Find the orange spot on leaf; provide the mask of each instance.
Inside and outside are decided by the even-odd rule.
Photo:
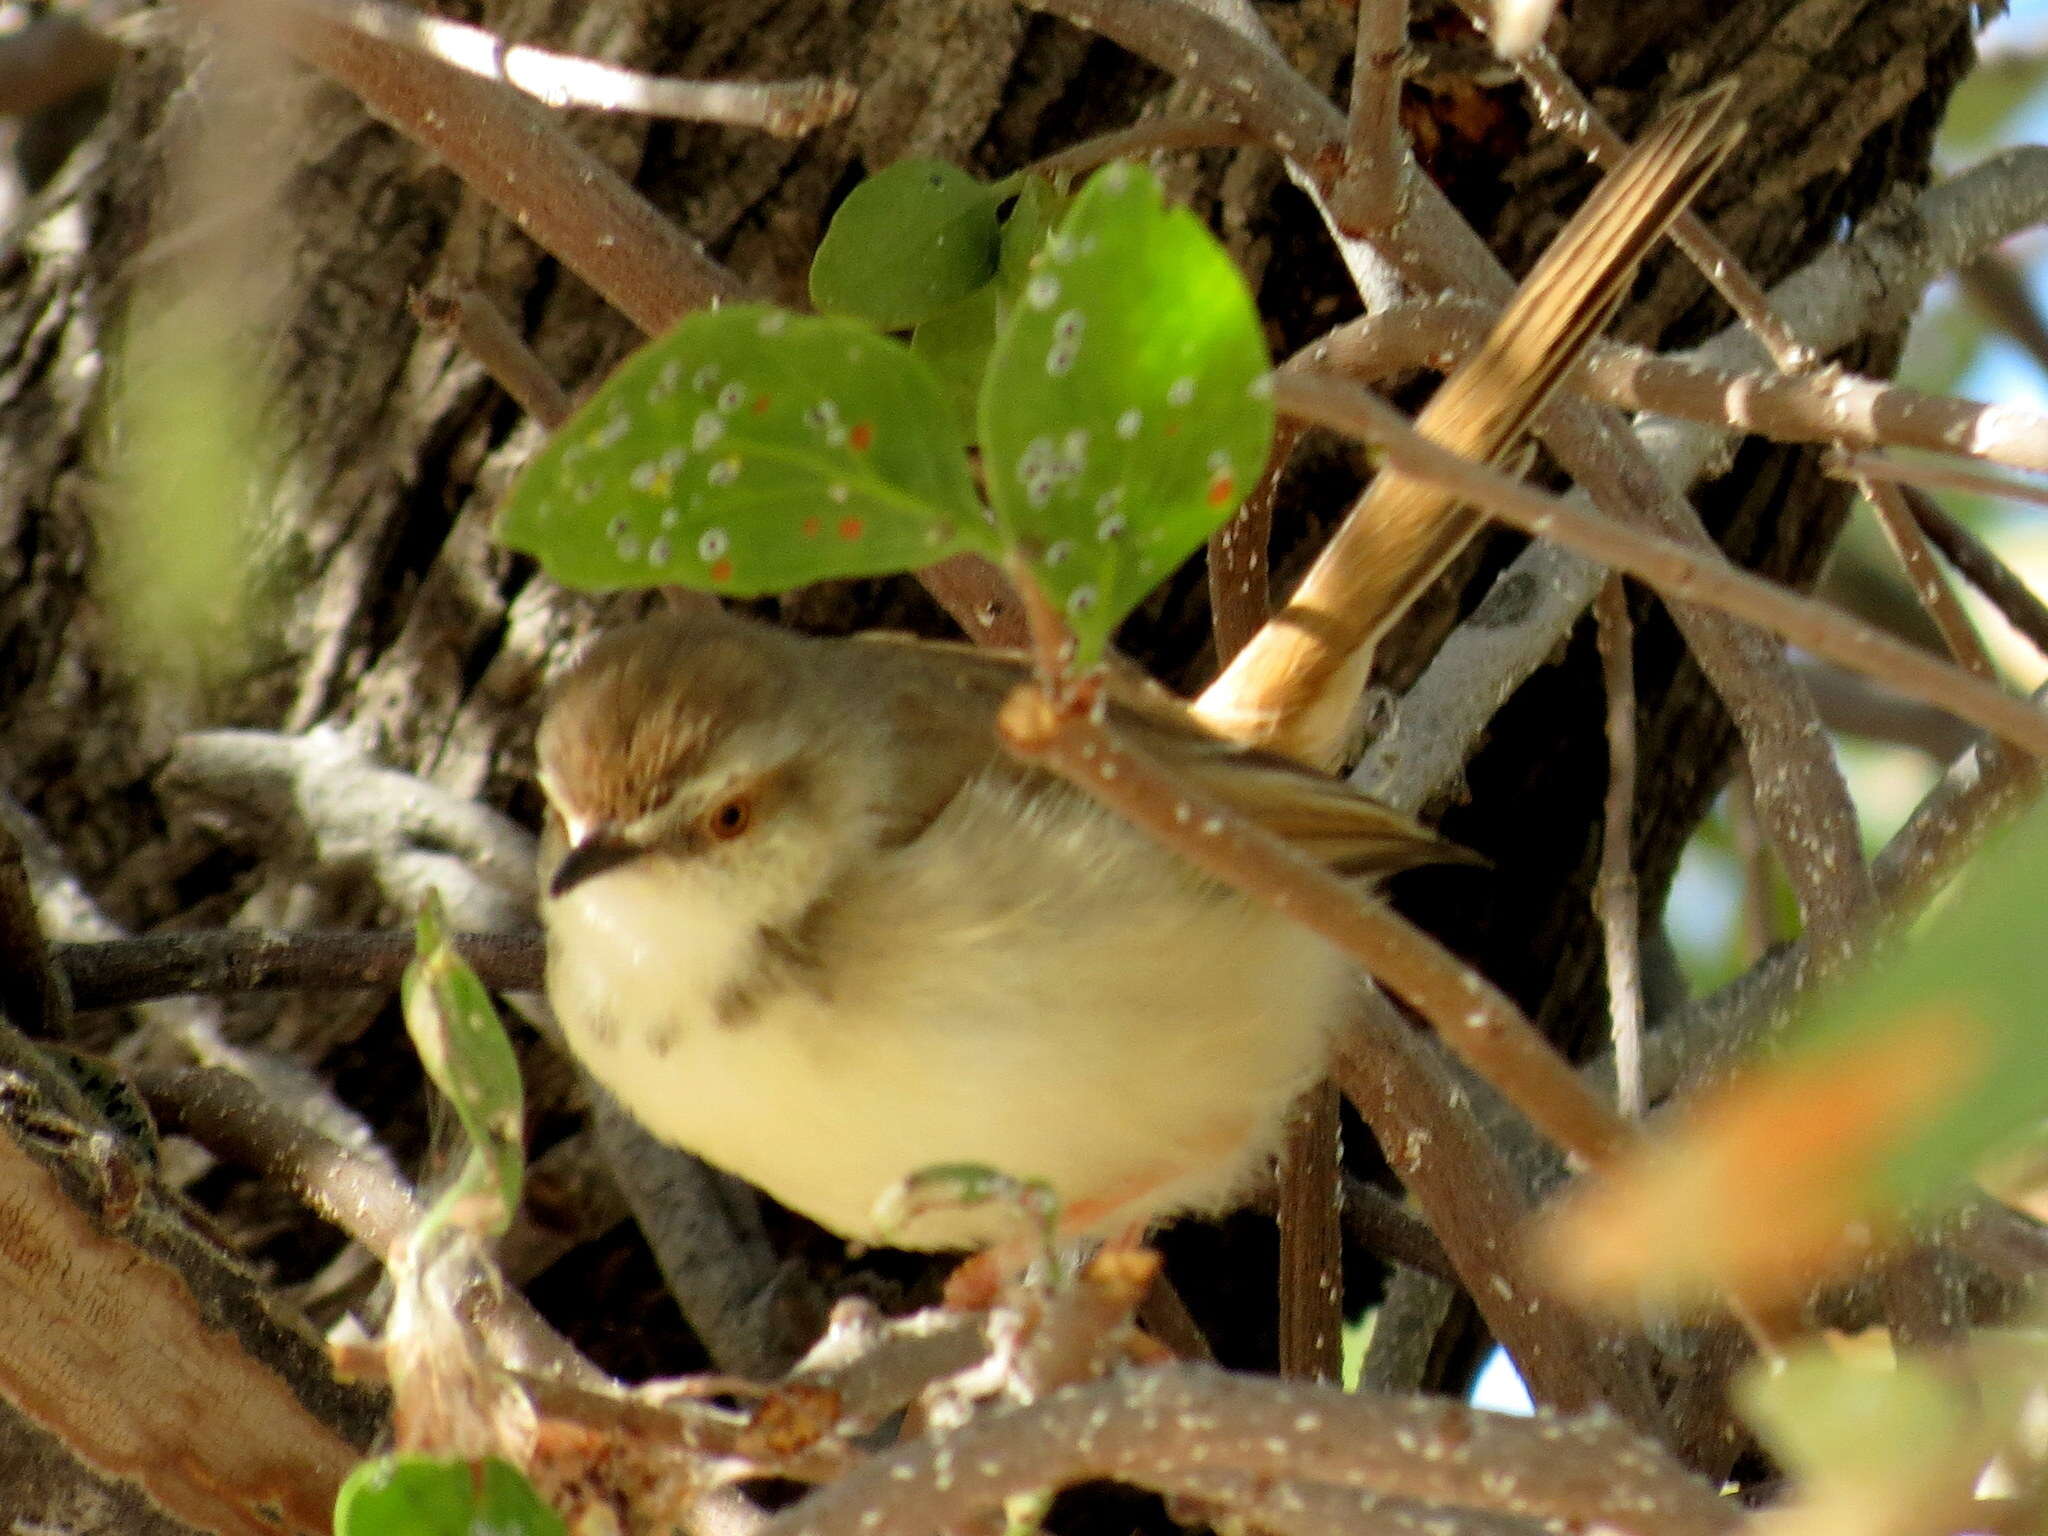
[[[1181,426],[1179,422],[1175,421],[1167,424],[1164,429],[1164,435],[1168,437],[1177,437],[1181,431]]]
[[[710,578],[715,582],[722,583],[728,582],[733,578],[734,570],[731,560],[722,558],[714,562],[709,569]]]
[[[823,527],[822,519],[815,515],[805,517],[799,529],[805,538],[816,538],[822,533]]]
[[[857,453],[864,453],[871,447],[874,440],[874,428],[871,422],[862,421],[853,425],[849,432],[848,441],[850,448]]]
[[[864,521],[859,516],[849,515],[842,518],[837,525],[836,531],[840,539],[850,542],[860,539],[865,531]]]
[[[751,405],[752,413],[758,416],[766,414],[771,404],[771,398],[766,392],[756,396]]]
[[[1235,488],[1234,478],[1226,474],[1219,474],[1211,479],[1207,492],[1207,504],[1213,509],[1220,509],[1228,505],[1232,498]]]

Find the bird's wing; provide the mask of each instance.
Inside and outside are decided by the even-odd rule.
[[[1108,720],[1113,729],[1209,794],[1326,864],[1349,875],[1376,876],[1426,864],[1485,862],[1346,784],[1281,757],[1239,746],[1205,728],[1175,697],[1154,682],[1111,672]],[[911,799],[923,808],[915,830],[922,830],[969,777],[980,772],[1014,773],[1021,781],[1046,781],[1054,776],[1008,759],[994,738],[994,718],[1008,692],[1031,675],[1029,663],[1016,654],[877,634],[861,637],[887,649],[878,653],[898,659],[908,684],[890,700],[903,727],[915,736],[970,728],[986,738],[986,752],[933,754],[914,771],[929,779]]]

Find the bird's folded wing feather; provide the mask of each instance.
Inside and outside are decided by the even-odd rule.
[[[1474,854],[1433,834],[1418,822],[1353,790],[1349,785],[1273,754],[1247,749],[1218,736],[1196,721],[1180,702],[1158,684],[1111,674],[1108,722],[1112,729],[1208,794],[1332,868],[1352,876],[1382,875],[1427,864],[1485,862]],[[975,728],[989,731],[990,768],[1002,759],[993,731],[994,716],[1010,690],[1030,677],[1029,663],[1015,654],[880,635],[868,636],[905,661],[920,654],[950,651],[945,668],[930,667],[927,684],[899,696],[898,707],[924,716],[924,729],[946,729],[932,717],[936,711],[951,715],[953,729],[963,717],[975,717]],[[1018,764],[1019,777],[1044,773]],[[934,783],[935,799],[951,790]]]

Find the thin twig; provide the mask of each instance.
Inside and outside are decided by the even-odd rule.
[[[1458,1274],[1432,1227],[1409,1212],[1399,1199],[1347,1172],[1340,1175],[1342,1224],[1347,1242],[1394,1263],[1441,1279],[1456,1280]]]
[[[1342,1368],[1342,1241],[1338,1206],[1339,1138],[1338,1098],[1335,1086],[1324,1080],[1305,1092],[1293,1106],[1280,1158],[1276,1211],[1279,1234],[1278,1365],[1283,1378],[1338,1382]]]
[[[1323,214],[1339,253],[1376,308],[1397,281],[1419,292],[1456,291],[1505,304],[1518,290],[1492,253],[1427,177],[1414,180],[1412,209],[1380,247],[1347,237],[1327,204],[1328,184],[1341,167],[1344,118],[1288,66],[1247,6],[1208,13],[1188,3],[1087,4],[1085,19],[1157,64],[1228,100],[1289,162],[1290,174]],[[1854,808],[1808,697],[1778,646],[1707,609],[1676,610],[1684,635],[1735,719],[1764,792],[1759,800],[1808,922],[1837,938],[1860,923],[1870,895]],[[1636,441],[1603,413],[1565,409],[1550,446],[1602,507],[1637,516],[1704,547],[1711,543],[1690,507],[1665,487],[1686,484],[1713,463],[1719,440],[1639,423]],[[1318,645],[1269,626],[1232,664],[1241,674],[1207,697],[1204,712],[1225,733],[1269,742],[1283,732],[1304,738],[1295,755],[1327,761],[1370,667],[1362,644],[1320,683],[1309,676],[1313,715],[1243,703],[1263,691],[1245,678],[1282,673],[1289,652],[1318,654]],[[1534,617],[1500,653],[1526,672],[1591,599],[1599,578],[1577,562],[1551,561],[1556,588],[1544,588]],[[1832,293],[1792,280],[1773,297],[1789,315],[1839,314],[1838,293],[1853,290],[1874,306],[1887,278],[1904,280],[1938,241],[1881,252]],[[2030,196],[2012,165],[1996,173],[1999,222]],[[1413,549],[1399,546],[1396,559],[1360,556],[1347,570],[1414,569]],[[1385,523],[1397,547],[1440,525],[1428,516]],[[1491,713],[1491,702],[1468,705],[1458,740],[1472,740]],[[1609,177],[1594,193],[1594,205],[1621,203],[1626,170]],[[1508,689],[1489,684],[1468,699],[1496,702]],[[1712,96],[1680,108],[1680,118],[1712,110]],[[1737,327],[1747,365],[1757,344]],[[1341,630],[1320,659],[1342,651]],[[1551,285],[1532,274],[1522,291]],[[1437,758],[1454,766],[1462,756],[1446,750]],[[1858,247],[1879,244],[1866,230]],[[1388,495],[1377,478],[1371,494]],[[1339,602],[1332,613],[1357,612]]]
[[[292,0],[295,4],[319,8],[336,22],[382,42],[400,46],[481,78],[500,81],[555,108],[578,107],[751,128],[786,137],[804,135],[845,115],[856,104],[858,93],[842,81],[812,78],[780,82],[702,82],[652,76],[602,62],[507,41],[485,29],[459,23],[384,0]]]
[[[1026,166],[1022,174],[1051,178],[1076,177],[1115,160],[1177,150],[1238,147],[1258,143],[1257,135],[1236,119],[1216,114],[1184,114],[1143,119],[1127,127],[1100,134],[1044,156]]]
[[[967,637],[976,644],[1009,649],[1021,648],[1029,641],[1023,610],[1015,590],[999,569],[984,557],[968,551],[916,572],[926,591],[946,610]]]
[[[1958,284],[1965,295],[1986,317],[2029,355],[2039,369],[2048,370],[2048,321],[2035,303],[2019,266],[2000,252],[1989,252],[1957,269]]]
[[[1965,670],[1986,681],[1995,681],[1997,676],[1991,657],[1975,630],[1905,500],[1902,486],[1875,479],[1858,481],[1919,602],[1940,633],[1951,658]]]
[[[1220,101],[1257,141],[1292,159],[1305,162],[1327,152],[1335,169],[1343,120],[1328,100],[1273,53],[1234,31],[1228,24],[1189,5],[1162,4],[1155,0],[1020,0],[1029,9],[1060,16],[1078,26],[1099,32],[1139,56],[1158,61]]]
[[[416,318],[427,328],[449,335],[475,358],[519,407],[551,433],[567,420],[574,407],[569,397],[496,305],[474,287],[438,284],[413,296],[411,307]]]
[[[365,933],[229,929],[188,933],[161,933],[138,938],[53,945],[53,959],[81,1011],[121,1007],[153,999],[192,994],[227,996],[274,990],[388,990],[395,987],[416,952],[416,938],[406,930]],[[493,991],[537,991],[542,984],[543,946],[539,932],[527,934],[458,934],[452,939],[457,949]]]
[[[1987,496],[2039,506],[2048,506],[2048,488],[1974,471],[1955,464],[1903,461],[1875,452],[1847,452],[1832,457],[1822,466],[1831,474],[1859,480],[1867,478],[1937,490],[1947,490]]]
[[[1960,755],[1871,864],[1883,924],[1865,933],[1849,954],[1817,947],[1808,933],[1775,948],[1720,991],[1686,1006],[1647,1037],[1646,1066],[1650,1099],[1655,1100],[1683,1081],[1695,1081],[1710,1062],[1719,1062],[1790,1017],[1794,1004],[1812,987],[1863,955],[1917,916],[1994,830],[2035,800],[2045,773],[2040,760],[1987,736]],[[1603,1059],[1586,1068],[1596,1081],[1610,1069]],[[2048,684],[2034,694],[2035,702],[2048,704]]]
[[[2048,657],[2048,608],[2012,570],[1929,495],[1915,487],[1902,487],[1907,504],[1918,524],[1952,567],[1998,610],[2004,619],[2043,655]]]
[[[1643,1009],[1639,948],[1640,902],[1632,865],[1633,817],[1637,770],[1633,628],[1622,577],[1611,577],[1595,602],[1596,640],[1605,682],[1608,770],[1599,874],[1594,891],[1604,942],[1611,1033],[1615,1050],[1618,1106],[1624,1117],[1640,1121],[1646,1109],[1641,1064]]]
[[[1168,774],[1159,764],[1114,738],[1082,711],[1056,709],[1033,684],[1011,696],[998,722],[1005,745],[1025,759],[1043,763],[1212,875],[1322,934],[1415,1007],[1462,1057],[1558,1145],[1589,1166],[1600,1166],[1633,1140],[1633,1133],[1603,1104],[1587,1095],[1567,1065],[1505,995],[1423,933],[1287,843]]]
[[[1593,343],[1566,388],[1629,412],[1647,412],[1784,442],[1920,449],[1946,455],[1962,455],[2023,470],[2048,471],[2048,415],[2021,407],[1925,393],[1830,366],[1792,375],[1710,366],[1694,358],[1660,355],[1607,338]],[[1456,294],[1409,300],[1335,328],[1298,352],[1285,366],[1344,373],[1363,382],[1376,382],[1420,366],[1444,372],[1478,345],[1499,313],[1482,303]]]
[[[1977,739],[1979,733],[1968,724],[1935,707],[1904,698],[1878,684],[1829,664],[1809,659],[1797,664],[1798,675],[1812,696],[1824,722],[1832,733],[1905,746],[1921,752],[1943,766]]]
[[[1266,622],[1270,612],[1270,549],[1272,518],[1286,464],[1303,431],[1300,425],[1283,418],[1278,423],[1265,471],[1235,513],[1207,542],[1207,570],[1214,645],[1219,669],[1226,665]]]
[[[295,54],[355,93],[374,113],[437,156],[649,335],[665,330],[689,311],[740,293],[739,283],[593,153],[580,146],[542,106],[523,94],[347,27],[312,0],[279,0],[253,7],[224,0],[183,0],[188,8],[234,25],[261,24]]]
[[[1768,296],[1739,260],[1693,210],[1687,208],[1672,225],[1672,240],[1737,314],[1738,320],[1765,346],[1785,374],[1799,373],[1813,358],[1771,307]],[[1610,170],[1624,159],[1629,148],[1571,78],[1548,47],[1539,42],[1510,58],[1535,100],[1544,125],[1579,147],[1592,164]],[[1460,0],[1461,8],[1484,30],[1491,30],[1491,7],[1472,0]]]
[[[1410,157],[1399,117],[1409,21],[1407,0],[1360,0],[1343,167],[1329,193],[1330,206],[1340,227],[1352,237],[1370,239],[1386,234],[1400,218],[1403,180],[1411,172]]]
[[[1668,599],[1702,605],[1757,625],[1848,668],[1994,732],[2038,756],[2048,756],[2048,714],[1820,603],[1743,572],[1718,557],[1586,512],[1566,500],[1545,495],[1448,452],[1418,435],[1392,408],[1350,383],[1307,375],[1277,378],[1275,396],[1283,410],[1380,447],[1407,477],[1429,480],[1526,532],[1558,540],[1577,552],[1636,577]]]
[[[1214,1363],[1213,1349],[1183,1298],[1162,1269],[1141,1304],[1137,1316],[1139,1324],[1179,1359]]]

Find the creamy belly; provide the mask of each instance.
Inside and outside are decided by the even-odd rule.
[[[1081,1229],[1102,1230],[1223,1203],[1271,1147],[1287,1103],[1321,1068],[1328,1029],[1351,982],[1345,965],[1314,936],[1237,900],[1147,904],[1117,882],[1076,881],[1072,902],[982,902],[909,869],[877,885],[866,910],[849,913],[827,958],[826,996],[795,986],[774,992],[741,1024],[717,1024],[710,1005],[752,929],[728,913],[678,910],[672,890],[632,866],[600,877],[550,907],[549,992],[573,1047],[593,1072],[651,1131],[741,1176],[828,1227],[862,1241],[912,1247],[978,1246],[1015,1230],[1003,1211],[935,1213],[902,1230],[877,1227],[875,1202],[903,1177],[938,1164],[971,1163],[1050,1183]]]

